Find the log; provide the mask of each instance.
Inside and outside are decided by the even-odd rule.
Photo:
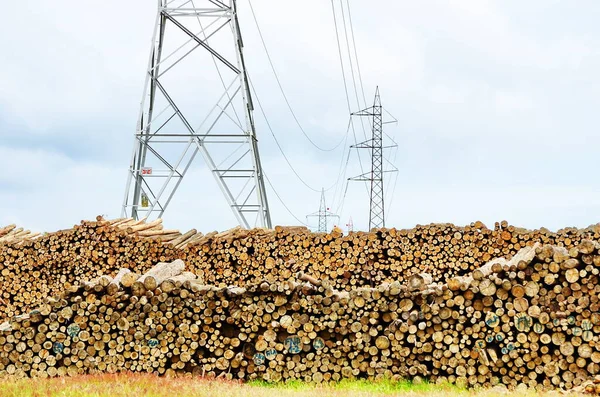
[[[317,279],[307,274],[305,274],[301,272],[299,272],[296,276],[296,277],[298,280],[308,282],[314,286],[318,286],[317,287],[321,285],[321,282]]]
[[[203,280],[199,280],[195,274],[191,272],[183,272],[181,274],[167,278],[160,284],[160,287],[163,292],[169,293],[175,289],[180,287],[189,281],[193,281],[198,280],[199,283]]]
[[[109,295],[114,295],[120,290],[121,286],[121,282],[124,276],[131,273],[131,271],[130,270],[126,268],[122,268],[107,286],[106,290]]]
[[[171,245],[172,244],[175,246],[179,245],[180,243],[184,242],[188,239],[193,236],[197,233],[197,230],[196,229],[192,229],[187,232],[179,237],[171,241]]]
[[[431,285],[433,281],[433,277],[428,273],[418,273],[420,274],[415,274],[410,277],[408,281],[409,289],[412,291],[421,291],[427,289]]]
[[[179,259],[169,263],[162,262],[157,264],[150,270],[137,279],[137,281],[133,284],[139,283],[143,285],[146,290],[155,290],[164,280],[180,275],[184,271],[185,265],[183,261]]]
[[[128,227],[128,231],[129,233],[145,231],[150,229],[154,230],[158,230],[162,229],[162,219],[158,219],[149,223],[144,223],[139,225]]]

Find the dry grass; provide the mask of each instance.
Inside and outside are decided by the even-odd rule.
[[[477,391],[462,390],[455,387],[424,384],[414,385],[408,382],[381,382],[349,381],[326,385],[315,385],[298,382],[286,384],[270,385],[258,382],[247,384],[218,380],[174,378],[157,377],[152,375],[128,374],[117,375],[94,375],[69,378],[11,380],[0,380],[0,396],[12,397],[29,396],[109,397],[132,396],[206,397],[210,396],[227,397],[297,397],[301,396],[314,397],[360,397],[400,395],[438,397],[478,396],[485,397],[503,394],[513,396],[536,396],[535,392],[506,393],[497,390]],[[556,394],[547,392],[546,396]]]

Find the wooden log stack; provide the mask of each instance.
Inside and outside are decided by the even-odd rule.
[[[234,229],[219,234],[211,233],[189,245],[184,251],[184,259],[192,271],[196,272],[215,285],[233,285],[242,286],[255,283],[265,276],[272,281],[286,281],[295,272],[300,271],[318,278],[330,280],[336,289],[348,291],[361,286],[375,286],[385,282],[405,281],[415,273],[429,273],[435,281],[443,281],[452,277],[468,274],[493,258],[503,257],[509,259],[522,248],[536,243],[557,245],[569,248],[574,247],[583,239],[600,240],[600,226],[596,225],[585,229],[564,229],[554,232],[544,229],[530,231],[514,227],[504,221],[496,224],[494,229],[488,229],[479,221],[465,227],[458,227],[451,224],[433,224],[406,230],[382,229],[369,232],[355,232],[344,236],[338,229],[328,233],[312,233],[304,227],[277,227],[273,230],[256,229],[252,230]]]
[[[24,230],[23,228],[19,228],[13,224],[5,227],[0,228],[0,243],[6,243],[18,246],[28,241],[32,241],[40,236],[40,233],[35,233],[28,230]]]
[[[317,382],[353,378],[375,379],[424,378],[434,382],[450,382],[471,387],[503,384],[512,389],[522,384],[539,389],[569,389],[588,385],[588,380],[600,373],[600,299],[600,254],[597,242],[584,239],[571,248],[537,243],[523,248],[508,260],[493,259],[473,271],[441,281],[422,271],[405,282],[395,281],[373,287],[359,286],[348,291],[336,289],[332,279],[322,279],[299,272],[284,281],[271,282],[267,278],[244,287],[207,285],[206,280],[186,271],[182,262],[162,263],[142,275],[125,270],[79,285],[68,285],[62,295],[48,299],[38,309],[0,325],[0,376],[42,377],[104,372],[135,371],[171,375],[202,375],[246,380],[263,379],[270,381],[297,379]]]
[[[27,312],[45,296],[58,293],[66,283],[74,283],[95,278],[103,274],[108,274],[119,268],[127,268],[133,271],[144,272],[159,261],[174,260],[181,256],[181,249],[189,242],[202,236],[196,233],[183,235],[176,231],[164,230],[160,220],[149,223],[127,219],[107,221],[100,217],[94,222],[83,221],[73,228],[43,235],[35,235],[13,225],[0,229],[0,312],[0,322],[5,318]],[[179,249],[171,242],[177,242]]]
[[[406,282],[415,274],[428,273],[435,282],[468,274],[493,258],[502,257],[509,259],[522,248],[537,243],[558,245],[569,249],[576,246],[583,239],[600,240],[600,229],[598,225],[584,229],[564,229],[554,233],[544,229],[531,231],[514,227],[505,222],[497,223],[492,231],[478,221],[464,227],[447,224],[432,224],[407,230],[385,229],[343,235],[339,229],[328,233],[312,233],[304,227],[277,227],[273,230],[261,229],[245,230],[238,227],[224,232],[201,233],[193,229],[186,233],[163,228],[162,220],[150,222],[123,219],[107,220],[99,217],[94,221],[84,221],[71,229],[37,236],[13,225],[0,229],[0,320],[29,311],[42,297],[59,292],[65,284],[91,280],[103,274],[113,274],[123,267],[140,274],[158,262],[184,259],[189,270],[213,285],[246,287],[265,279],[272,283],[289,281],[298,272],[322,280],[328,280],[334,289],[348,291],[361,287],[374,287],[383,283]]]

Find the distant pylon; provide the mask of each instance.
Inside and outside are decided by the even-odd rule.
[[[326,190],[322,189],[320,203],[319,211],[315,212],[306,216],[307,218],[318,217],[318,232],[329,232],[328,225],[328,219],[335,218],[339,220],[339,216],[329,211],[329,209],[326,205],[325,198],[325,191]]]
[[[381,100],[378,86],[377,86],[373,106],[351,114],[354,116],[363,116],[372,117],[372,138],[352,146],[354,149],[371,149],[371,171],[350,179],[354,181],[366,181],[370,182],[370,201],[369,224],[369,229],[385,227],[384,194],[383,143],[383,121]],[[388,147],[394,147],[397,145],[385,146]]]
[[[348,233],[353,232],[354,230],[353,220],[352,217],[350,217],[348,223],[346,225]]]
[[[202,157],[240,225],[246,228],[256,226],[271,227],[271,222],[253,117],[253,104],[245,65],[236,0],[158,0],[158,10],[141,108],[136,127],[134,145],[123,206],[123,216],[153,218],[162,216],[198,154]],[[208,209],[202,205],[202,196],[188,201],[194,208],[188,208],[190,216],[199,216]],[[208,182],[195,180],[199,187]]]

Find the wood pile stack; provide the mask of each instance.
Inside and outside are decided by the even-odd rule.
[[[488,229],[479,221],[461,228],[451,224],[433,224],[406,230],[388,229],[351,233],[344,236],[339,230],[328,233],[312,233],[304,227],[277,227],[273,230],[256,229],[252,230],[235,229],[219,234],[208,234],[185,250],[183,258],[193,271],[201,275],[212,284],[245,286],[254,283],[266,276],[272,281],[286,281],[294,272],[301,271],[321,279],[330,279],[336,289],[347,290],[362,286],[375,286],[385,282],[405,281],[413,274],[427,272],[437,281],[471,272],[493,258],[500,257],[510,258],[522,248],[537,243],[574,247],[583,239],[600,240],[600,229],[598,225],[585,229],[564,229],[555,233],[545,229],[531,231],[510,226],[507,222],[497,223],[494,229]]]
[[[142,273],[158,262],[182,259],[188,264],[189,269],[213,285],[246,287],[265,279],[272,283],[288,281],[297,271],[330,282],[333,289],[349,291],[361,287],[371,287],[395,281],[406,282],[411,275],[427,272],[435,282],[469,273],[494,257],[511,257],[523,247],[532,245],[537,242],[572,248],[583,239],[600,240],[600,226],[583,229],[564,229],[555,233],[544,229],[531,231],[510,226],[505,222],[496,224],[492,231],[479,222],[463,227],[446,224],[432,224],[407,230],[387,229],[343,235],[339,229],[328,233],[312,233],[304,227],[277,227],[273,230],[261,229],[245,230],[238,227],[224,232],[200,233],[193,229],[185,233],[164,228],[161,220],[149,222],[126,219],[105,220],[100,216],[94,222],[83,221],[74,228],[38,236],[12,226],[0,230],[0,320],[26,312],[43,297],[60,291],[64,284],[87,280],[125,268]]]
[[[104,276],[80,286],[68,286],[62,296],[50,299],[35,311],[0,326],[0,375],[22,376],[50,376],[127,370],[171,375],[192,374],[248,380],[260,378],[270,381],[297,379],[319,382],[347,378],[426,378],[432,381],[486,387],[503,384],[513,388],[520,384],[541,389],[576,388],[600,372],[600,282],[600,255],[598,243],[583,239],[573,248],[536,244],[521,249],[510,260],[495,258],[473,271],[441,281],[426,273],[415,274],[403,282],[396,281],[344,291],[336,289],[333,281],[298,272],[285,281],[271,282],[267,279],[243,287],[216,287],[187,271],[181,261],[160,264],[141,276],[124,268],[113,277]]]
[[[10,244],[15,245],[20,245],[27,241],[31,241],[37,238],[42,234],[38,233],[34,233],[29,230],[25,230],[22,228],[18,228],[15,224],[0,228],[0,243]]]
[[[189,232],[184,235],[176,231],[163,229],[162,221],[148,222],[125,219],[106,221],[100,217],[94,222],[83,221],[71,229],[59,231],[34,238],[24,232],[19,232],[12,226],[0,229],[0,234],[5,233],[0,239],[0,319],[27,312],[34,304],[38,304],[43,297],[60,292],[65,283],[73,283],[94,278],[102,274],[108,274],[119,268],[126,268],[141,272],[145,271],[160,261],[177,259],[181,253],[182,244],[190,239]],[[187,235],[185,242],[183,237]]]
[[[111,227],[137,237],[153,240],[159,240],[163,243],[167,243],[178,249],[185,249],[187,245],[195,243],[201,240],[204,234],[193,229],[183,234],[178,230],[172,229],[164,229],[162,219],[158,219],[148,223],[144,219],[136,221],[131,218],[123,218],[107,221],[99,216],[96,220],[105,226]]]

